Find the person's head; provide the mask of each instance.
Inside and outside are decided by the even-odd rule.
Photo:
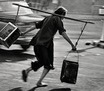
[[[67,14],[67,9],[62,6],[60,6],[53,12],[56,14],[64,16]]]

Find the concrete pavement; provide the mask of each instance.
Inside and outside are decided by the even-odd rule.
[[[38,72],[34,73],[33,71],[29,74],[28,81],[26,83],[21,80],[21,71],[26,68],[30,66],[30,62],[35,59],[32,47],[28,48],[30,49],[26,51],[22,51],[21,48],[20,49],[18,45],[13,45],[8,49],[2,46],[1,46],[2,48],[0,50],[0,91],[104,91],[104,49],[97,46],[89,45],[85,45],[87,41],[92,41],[97,39],[90,39],[93,38],[100,38],[100,36],[95,37],[95,31],[91,32],[92,29],[97,31],[96,32],[96,33],[100,31],[97,30],[102,26],[98,26],[99,23],[98,22],[96,27],[94,24],[93,28],[90,24],[89,26],[88,24],[87,31],[84,31],[84,35],[86,36],[82,36],[77,47],[79,54],[79,68],[78,73],[77,82],[78,83],[74,84],[61,83],[60,79],[60,75],[61,71],[62,63],[64,59],[68,52],[71,48],[70,46],[64,39],[60,38],[56,38],[55,41],[55,55],[54,60],[55,60],[54,64],[55,66],[55,70],[51,71],[50,72],[44,80],[44,82],[48,84],[48,86],[46,87],[42,87],[38,88],[37,89],[35,85],[41,74],[42,70],[42,67]],[[75,33],[78,32],[79,34],[78,27],[77,27],[75,28],[76,25],[78,26],[80,25],[78,24],[72,26],[71,24],[73,23],[66,22],[66,24],[69,24],[71,25],[70,27],[72,27],[77,30],[75,32]],[[72,15],[73,18],[77,17],[78,18],[83,17],[79,15],[75,16]],[[71,40],[75,43],[76,39],[75,39],[77,34],[76,34],[74,39]],[[67,58],[73,57],[74,54],[69,54],[69,57]],[[87,16],[87,18],[92,19],[92,16],[90,17]],[[67,25],[66,28],[69,29],[69,28],[69,25]],[[93,36],[88,33],[93,33]],[[90,35],[90,38],[88,38],[88,35]],[[94,16],[93,18],[96,20]],[[76,61],[77,59],[73,60]],[[86,17],[84,16],[83,16],[84,18]],[[87,36],[87,40],[86,38]],[[73,31],[72,32],[73,34]]]
[[[92,45],[96,47],[98,47],[104,49],[104,41],[96,40],[92,40],[94,41],[89,41],[84,44],[88,45]]]
[[[21,49],[16,45],[13,45],[10,50],[3,47],[4,48],[0,49],[1,53],[0,51],[0,91],[104,91],[104,53],[104,49],[92,46],[93,45],[85,45],[86,41],[87,41],[86,39],[82,39],[80,40],[77,48],[78,48],[79,54],[79,68],[77,82],[78,83],[74,84],[61,83],[60,78],[60,74],[61,70],[62,62],[65,57],[70,49],[70,45],[62,39],[57,39],[59,40],[55,40],[55,61],[54,66],[55,64],[55,70],[51,71],[50,72],[44,80],[45,83],[48,83],[48,85],[49,86],[45,87],[36,88],[35,85],[41,74],[42,70],[42,67],[38,72],[34,73],[33,71],[29,74],[28,81],[26,83],[21,80],[21,71],[26,68],[30,66],[31,59],[32,60],[34,60],[34,54],[32,50],[32,46],[28,51],[21,53]],[[74,38],[73,42],[77,41]],[[69,57],[70,59],[70,55],[69,53]],[[90,41],[92,41],[91,39]]]

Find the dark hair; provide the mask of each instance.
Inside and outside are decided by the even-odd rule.
[[[61,15],[66,15],[66,10],[62,7],[60,7],[53,13]]]

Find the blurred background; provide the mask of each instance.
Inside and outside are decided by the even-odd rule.
[[[103,28],[104,24],[104,4],[104,0],[0,0],[0,30],[2,30],[5,25],[9,22],[10,22],[17,26],[18,27],[20,31],[24,32],[25,31],[33,25],[35,24],[33,23],[40,21],[45,17],[47,17],[47,14],[45,13],[39,12],[29,9],[22,7],[19,8],[19,10],[18,10],[18,6],[13,5],[13,3],[15,3],[29,7],[30,7],[41,10],[49,12],[53,13],[52,12],[59,6],[64,6],[68,11],[67,17],[68,17],[81,20],[90,21],[96,23],[94,24],[87,24],[87,25],[81,37],[83,39],[89,39],[100,40],[102,35]],[[70,20],[64,19],[63,22],[64,20],[65,29],[66,29],[68,34],[70,37],[71,38],[77,39],[79,36],[84,25],[84,23],[80,22],[78,22]],[[28,33],[24,36],[20,36],[15,43],[15,44],[19,44],[23,49],[27,49],[28,48],[27,44],[28,45],[32,37],[36,34],[38,30],[34,30],[34,31]],[[61,37],[58,33],[55,37],[55,38],[60,39]]]
[[[30,7],[32,7],[43,10],[52,10],[52,11],[57,8],[57,7],[61,5],[67,8],[69,12],[70,13],[85,14],[97,14],[101,13],[101,9],[103,9],[104,4],[104,0],[0,0],[0,6],[4,6],[5,8],[6,10],[7,8],[7,6],[6,8],[4,3],[3,5],[4,1],[6,4],[6,2],[17,1],[23,1],[27,2]],[[0,8],[0,11],[2,11],[2,8]]]
[[[42,10],[46,9],[44,10],[53,10],[57,8],[57,7],[61,5],[67,8],[69,12],[70,13],[85,14],[97,14],[101,13],[100,10],[100,8],[101,10],[104,4],[104,0],[25,0],[29,5],[29,6],[37,8]]]

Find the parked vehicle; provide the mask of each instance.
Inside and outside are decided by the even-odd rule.
[[[11,3],[15,3],[27,6],[29,5],[24,1],[22,0],[16,1],[18,0],[14,1],[13,0],[9,1],[11,0],[8,1],[4,0],[6,1],[1,0],[3,1],[0,1],[0,30],[9,22],[10,22],[14,24],[18,27],[21,32],[27,31],[25,30],[27,29],[33,25],[34,25],[35,22],[41,21],[44,17],[35,13],[34,14],[32,10],[21,7],[20,7],[19,11],[18,9],[19,8]],[[28,45],[31,39],[35,34],[38,30],[33,30],[32,32],[28,33],[25,35],[24,36],[20,36],[14,44],[18,44],[25,50],[29,47]]]

